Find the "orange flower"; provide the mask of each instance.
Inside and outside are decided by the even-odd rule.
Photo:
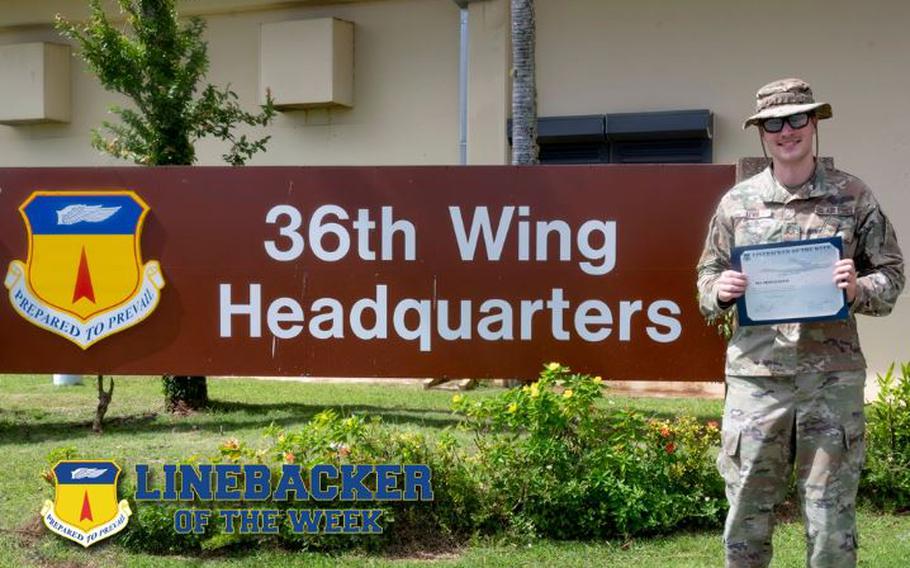
[[[708,430],[713,431],[715,431],[719,429],[719,423],[716,421],[712,420],[712,421],[707,422],[706,426]]]
[[[665,438],[666,438],[670,437],[671,433],[670,429],[665,426],[660,429],[660,435]]]
[[[673,454],[676,450],[676,445],[672,442],[670,442],[666,444],[664,450],[665,448],[666,453],[671,454]]]
[[[284,454],[284,459],[285,463],[289,464],[293,464],[295,461],[295,455],[290,451],[286,451]]]

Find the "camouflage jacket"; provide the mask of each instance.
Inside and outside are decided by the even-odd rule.
[[[715,286],[720,273],[730,268],[731,249],[735,246],[837,236],[843,238],[844,258],[854,258],[858,278],[856,295],[846,320],[740,327],[736,329],[728,345],[726,371],[727,375],[762,376],[865,369],[865,361],[860,349],[854,313],[881,316],[890,313],[904,285],[903,258],[892,226],[867,186],[858,178],[835,169],[824,169],[820,164],[813,179],[792,193],[776,181],[769,168],[735,186],[722,197],[710,224],[702,255],[697,267],[700,308],[705,317],[719,317],[725,309],[718,302]]]

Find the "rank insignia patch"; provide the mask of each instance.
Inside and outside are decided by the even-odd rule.
[[[99,460],[59,461],[53,468],[55,483],[55,501],[46,500],[41,512],[42,518],[48,529],[85,547],[116,534],[125,528],[129,517],[132,513],[126,500],[117,501],[117,483],[121,469],[114,462]]]
[[[13,308],[31,323],[64,337],[86,349],[99,340],[140,323],[153,312],[159,301],[164,281],[158,261],[142,262],[140,247],[141,228],[150,207],[132,191],[80,192],[58,192],[36,191],[19,207],[28,235],[28,256],[25,262],[15,260],[10,263],[5,282]]]

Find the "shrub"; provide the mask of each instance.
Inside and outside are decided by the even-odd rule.
[[[51,449],[46,455],[46,468],[41,471],[41,477],[49,484],[54,486],[56,482],[54,472],[52,468],[60,461],[65,460],[75,460],[78,456],[78,452],[76,448],[72,446],[60,446]]]
[[[459,394],[453,398],[453,408],[462,418],[462,427],[472,435],[473,444],[460,445],[450,431],[432,436],[387,426],[380,419],[357,416],[342,417],[330,409],[318,414],[302,427],[291,431],[272,426],[265,431],[266,443],[257,449],[235,439],[225,440],[205,463],[261,463],[269,466],[276,484],[283,463],[296,463],[308,469],[317,464],[425,464],[431,467],[434,501],[360,502],[180,503],[184,507],[349,508],[381,509],[382,535],[294,534],[285,517],[276,536],[222,535],[219,527],[201,536],[176,535],[172,528],[172,513],[177,504],[140,503],[124,544],[137,549],[175,552],[269,543],[291,548],[329,551],[354,548],[369,550],[450,545],[475,535],[504,535],[510,538],[586,539],[668,532],[684,525],[718,526],[724,506],[723,485],[713,466],[712,449],[719,444],[717,423],[702,424],[692,417],[657,419],[602,403],[602,379],[572,372],[566,367],[551,362],[533,384],[476,401]],[[375,476],[370,475],[365,483],[375,488]]]
[[[421,434],[387,427],[380,420],[354,416],[342,418],[332,409],[317,415],[299,430],[288,431],[272,426],[265,431],[266,446],[257,450],[232,437],[220,444],[215,455],[203,460],[193,460],[208,463],[261,463],[271,466],[273,489],[283,464],[294,463],[308,469],[317,464],[426,464],[432,469],[434,500],[411,502],[307,502],[299,501],[258,503],[190,502],[175,504],[144,502],[135,505],[139,512],[129,528],[130,536],[122,542],[128,547],[149,552],[190,552],[201,548],[209,550],[241,545],[248,546],[271,541],[289,548],[328,551],[356,548],[370,550],[410,545],[419,541],[424,546],[449,545],[472,532],[471,511],[479,506],[478,484],[473,480],[462,451],[448,432],[431,439]],[[297,508],[343,509],[348,508],[382,509],[380,523],[385,531],[380,535],[294,534],[286,517],[280,521],[278,535],[222,535],[219,523],[205,535],[179,535],[173,532],[173,513],[178,507],[206,507],[239,508],[264,507],[280,509]],[[364,485],[376,490],[375,476],[370,476]]]
[[[710,454],[719,434],[717,423],[702,425],[690,417],[659,421],[630,410],[605,410],[595,404],[601,397],[601,378],[574,373],[568,368],[553,362],[546,367],[537,382],[476,403],[455,395],[455,409],[466,416],[465,427],[473,432],[477,451],[475,462],[485,498],[483,518],[478,519],[482,528],[506,526],[526,535],[560,539],[585,539],[665,532],[686,524],[717,525],[724,506],[722,483],[714,470]]]
[[[284,463],[297,463],[309,468],[319,463],[344,464],[427,464],[432,470],[433,501],[363,503],[351,505],[340,501],[320,504],[322,508],[366,507],[382,509],[381,523],[385,532],[378,536],[352,536],[340,539],[335,535],[298,535],[289,533],[283,536],[287,543],[322,549],[359,547],[372,548],[409,545],[418,542],[452,543],[472,530],[471,511],[480,504],[480,496],[463,452],[449,433],[444,432],[433,440],[421,433],[388,427],[380,419],[355,416],[340,418],[332,409],[316,415],[301,431],[287,432],[273,428],[268,431],[271,441],[267,458]],[[376,479],[371,475],[365,484],[375,490]]]
[[[203,539],[206,535],[188,534],[179,534],[174,529],[174,512],[183,506],[167,503],[157,503],[151,505],[130,500],[130,506],[134,513],[130,518],[127,528],[118,540],[121,545],[133,550],[153,554],[194,552],[199,550]]]
[[[910,510],[910,362],[900,365],[900,375],[895,374],[895,364],[891,365],[885,374],[877,376],[879,391],[876,399],[868,406],[866,435],[867,457],[861,484],[860,494],[882,509],[902,511]]]

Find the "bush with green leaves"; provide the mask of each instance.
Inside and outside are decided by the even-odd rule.
[[[129,549],[146,553],[159,554],[189,552],[200,550],[202,541],[213,532],[209,526],[204,534],[178,534],[174,529],[174,512],[183,505],[163,503],[157,503],[153,506],[131,501],[130,506],[133,511],[126,529],[116,542]]]
[[[473,458],[485,499],[480,528],[507,526],[523,536],[562,539],[589,539],[666,532],[685,525],[717,526],[724,508],[723,486],[711,460],[712,448],[718,444],[719,429],[717,423],[701,424],[689,416],[661,421],[631,410],[617,409],[596,404],[602,397],[601,378],[575,373],[556,362],[548,365],[537,382],[486,400],[472,401],[457,394],[453,405],[466,419],[464,426],[471,431],[477,448]]]
[[[274,489],[284,464],[298,464],[306,470],[317,464],[427,464],[432,470],[433,501],[413,501],[344,502],[338,499],[328,502],[297,501],[260,503],[230,502],[207,503],[198,501],[180,503],[181,507],[247,508],[262,507],[285,510],[291,508],[351,509],[382,509],[379,521],[384,530],[380,535],[294,534],[286,516],[279,522],[279,535],[223,535],[220,525],[207,531],[203,538],[173,533],[173,516],[176,506],[152,502],[137,503],[138,522],[129,527],[130,538],[124,540],[125,546],[145,551],[190,552],[269,543],[296,549],[329,551],[354,548],[373,550],[410,546],[416,543],[425,546],[451,545],[472,532],[471,511],[481,506],[481,495],[477,492],[479,485],[472,479],[464,453],[449,432],[432,438],[411,431],[388,427],[377,418],[370,419],[360,416],[341,417],[331,409],[318,414],[299,430],[288,431],[272,426],[265,431],[266,445],[257,449],[237,439],[228,439],[219,446],[216,454],[204,459],[195,457],[186,463],[256,463],[269,465]],[[370,475],[364,483],[375,491],[376,475]],[[157,550],[149,550],[149,540],[154,540]]]
[[[910,510],[910,362],[900,365],[899,375],[893,363],[884,375],[877,375],[879,391],[877,397],[867,408],[866,447],[866,462],[861,483],[860,494],[878,507],[889,510],[905,511]]]
[[[289,548],[329,551],[354,548],[370,550],[448,546],[474,536],[504,536],[511,540],[608,538],[669,532],[683,526],[719,526],[725,504],[722,481],[714,469],[712,454],[720,441],[717,423],[703,424],[691,417],[653,418],[603,401],[601,378],[571,372],[568,368],[552,362],[535,383],[476,400],[461,394],[453,396],[453,408],[473,442],[460,444],[451,431],[432,436],[386,425],[378,418],[340,415],[333,410],[322,411],[300,429],[286,430],[273,426],[265,431],[265,444],[252,445],[235,439],[225,440],[213,455],[188,461],[211,463],[257,463],[269,465],[274,485],[284,464],[298,464],[306,470],[317,464],[427,464],[432,470],[433,501],[216,503],[188,502],[180,506],[236,508],[379,508],[384,533],[375,535],[294,534],[286,518],[276,536],[225,535],[217,525],[200,537],[174,534],[172,516],[176,504],[136,503],[137,516],[123,544],[147,551],[151,541],[157,551],[190,552],[238,546],[276,545]],[[375,488],[375,476],[369,476],[366,484]]]

